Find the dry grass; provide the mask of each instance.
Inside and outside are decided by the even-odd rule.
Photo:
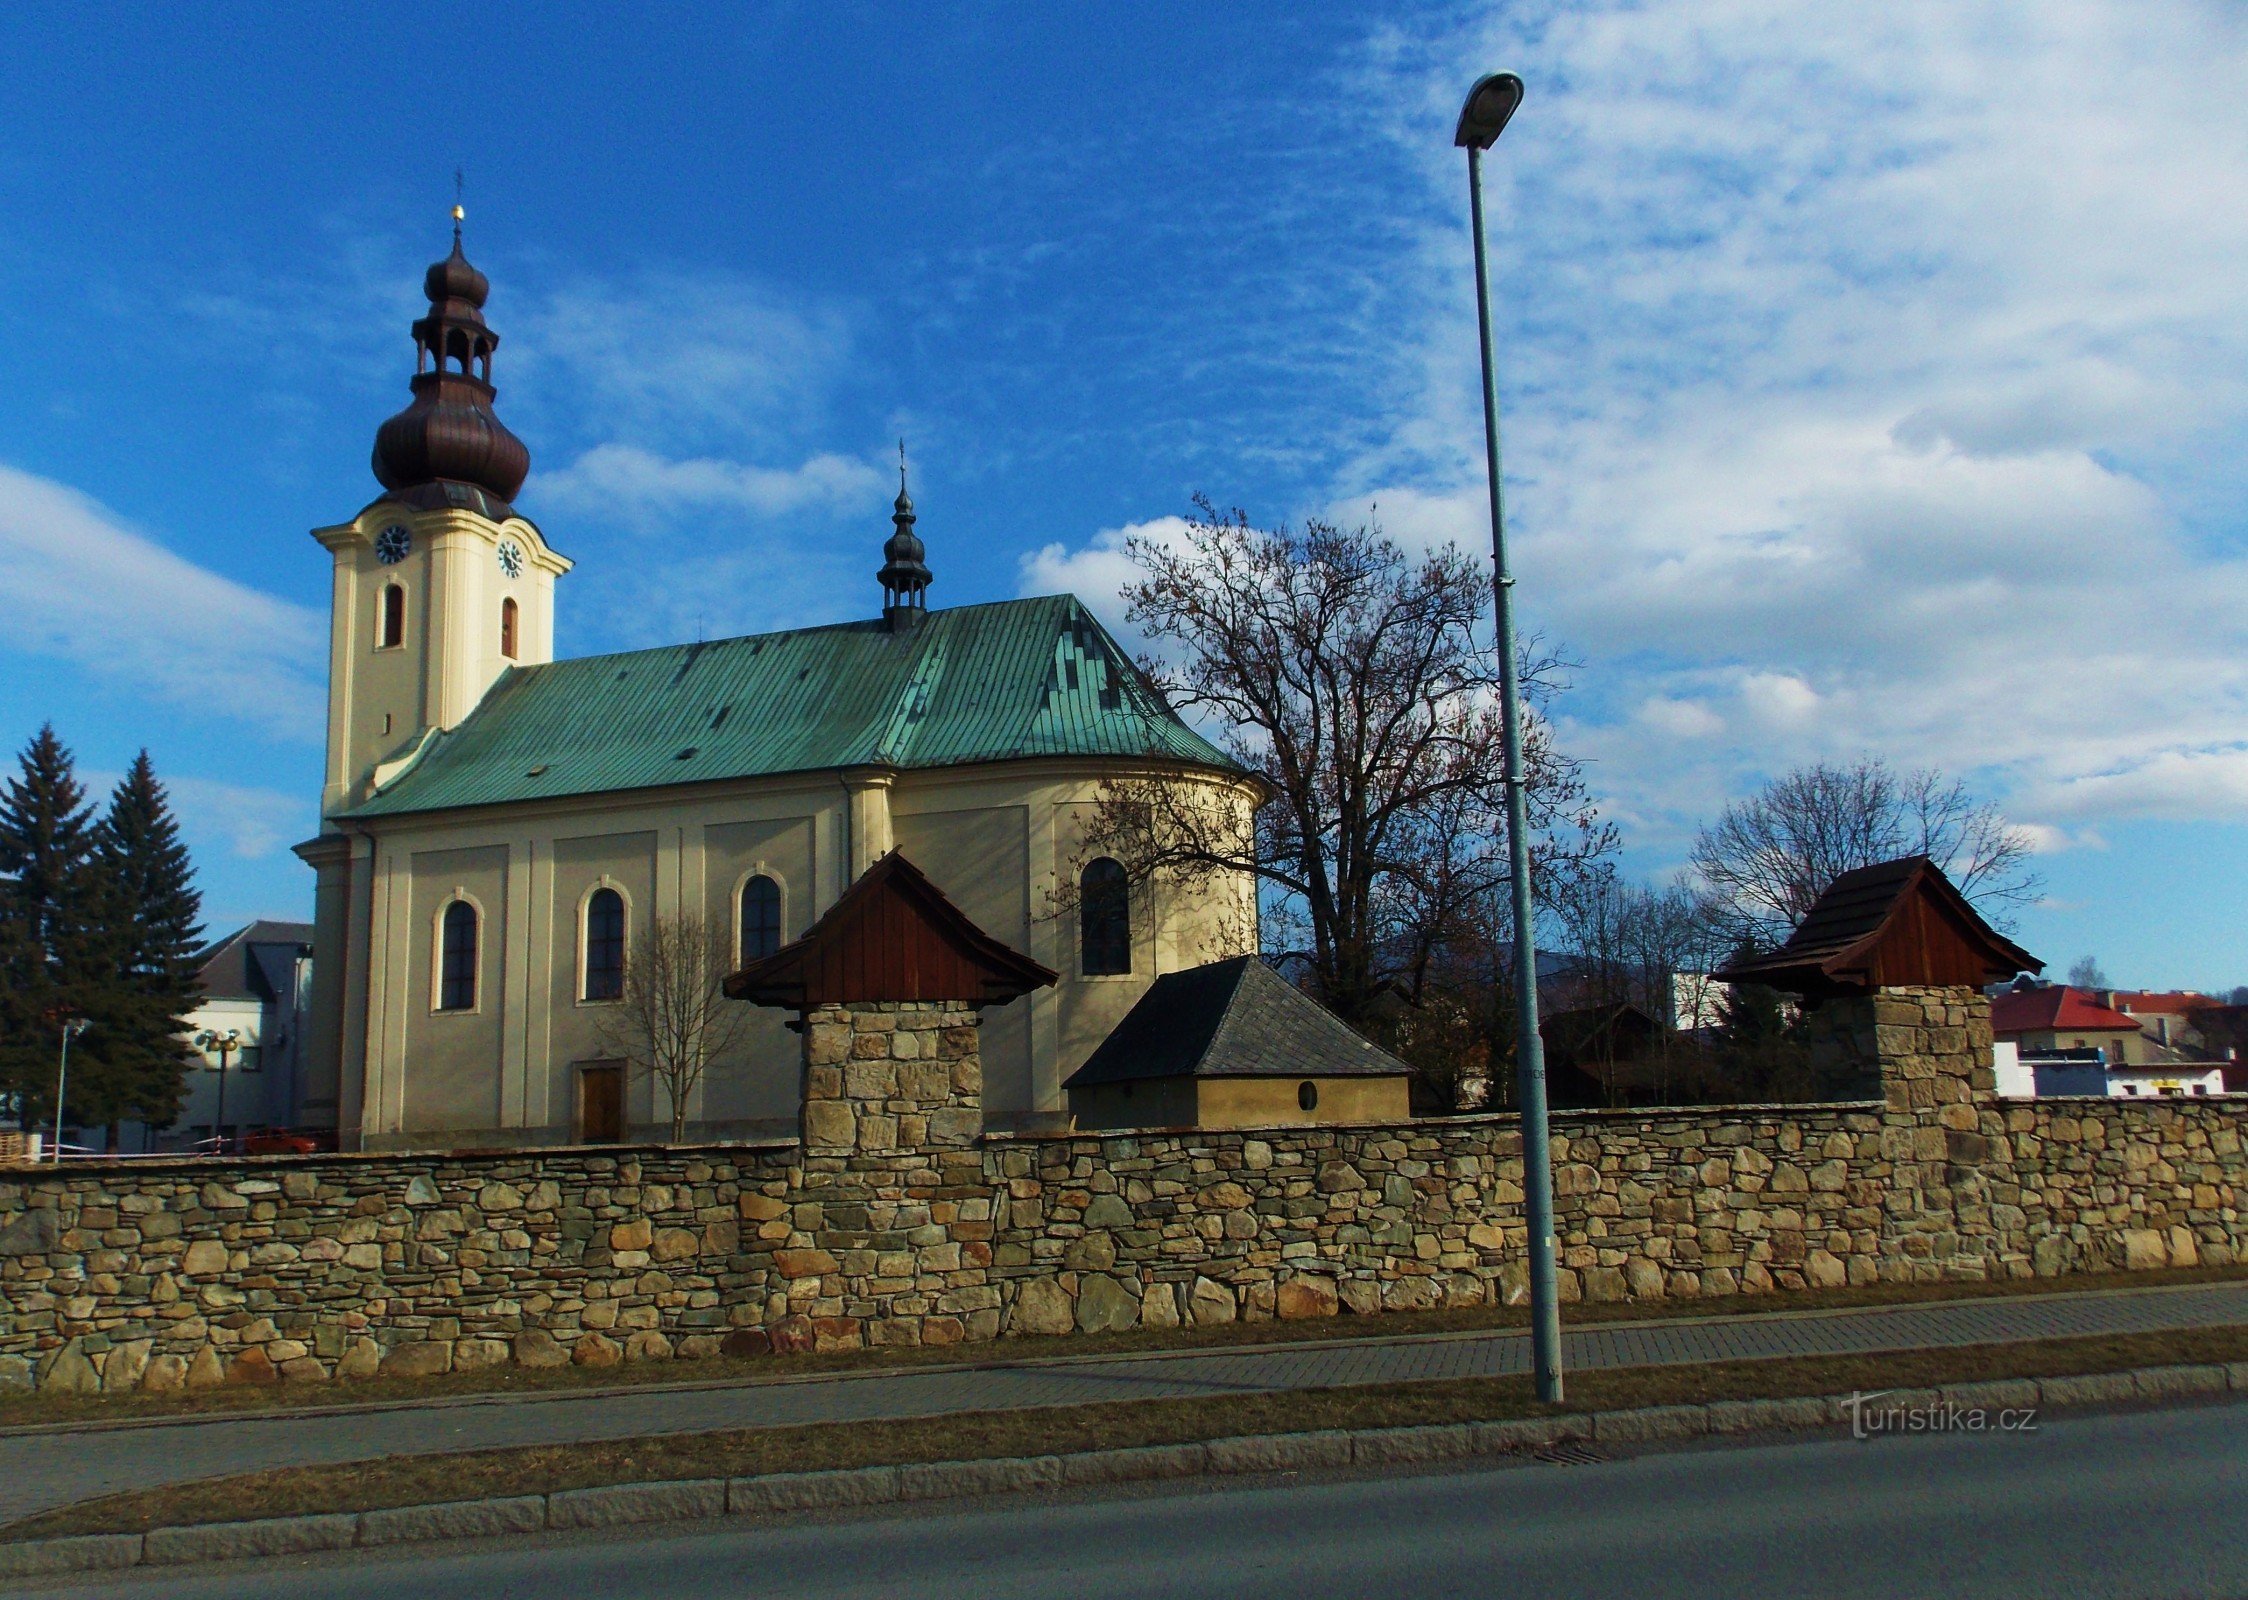
[[[1527,1326],[1527,1307],[1477,1307],[1455,1310],[1159,1330],[930,1348],[888,1347],[834,1353],[642,1363],[620,1368],[495,1369],[425,1378],[380,1378],[333,1386],[228,1387],[178,1395],[52,1395],[19,1392],[0,1396],[0,1427],[69,1425],[161,1416],[245,1413],[416,1402],[499,1393],[564,1393],[665,1384],[719,1385],[847,1372],[943,1365],[997,1365],[1039,1359],[1366,1338],[1384,1339]],[[1893,1284],[1704,1299],[1574,1304],[1563,1307],[1564,1325],[1764,1314],[2241,1280],[2248,1277],[2248,1266],[2078,1275],[2032,1279]]]
[[[120,1495],[44,1514],[0,1529],[0,1539],[14,1540],[549,1492],[604,1485],[1121,1448],[1263,1433],[1439,1424],[1540,1414],[1528,1378],[1450,1380],[1235,1396],[1117,1402],[915,1419],[819,1424],[408,1457],[270,1471]],[[2049,1377],[2157,1365],[2248,1360],[2248,1327],[2056,1340],[1862,1356],[1811,1357],[1591,1372],[1570,1378],[1569,1411],[1928,1386],[2005,1377]]]

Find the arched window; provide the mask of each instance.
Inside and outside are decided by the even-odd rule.
[[[378,648],[394,648],[403,645],[405,628],[406,594],[403,585],[390,582],[383,589],[378,637]]]
[[[517,656],[518,606],[514,598],[504,598],[501,605],[500,622],[500,651],[503,656],[513,660]]]
[[[620,999],[624,991],[625,936],[625,906],[620,892],[606,887],[596,890],[588,899],[585,913],[583,998],[592,1001]]]
[[[1086,864],[1080,879],[1081,972],[1085,975],[1129,974],[1132,969],[1128,883],[1125,870],[1116,860],[1102,856]]]
[[[779,887],[771,877],[760,875],[750,878],[742,890],[740,908],[740,952],[743,965],[778,951],[781,943],[781,895]]]
[[[439,1010],[474,1010],[477,1000],[478,954],[478,913],[466,900],[455,900],[446,907],[441,923]]]

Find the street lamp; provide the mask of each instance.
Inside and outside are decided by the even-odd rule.
[[[63,1139],[64,1105],[67,1088],[67,1069],[69,1048],[72,1040],[84,1033],[90,1025],[88,1019],[81,1017],[66,1017],[60,1023],[61,1040],[54,1138],[54,1161],[59,1165],[62,1158]]]
[[[1518,665],[1511,599],[1513,584],[1505,548],[1498,403],[1482,186],[1482,160],[1521,103],[1525,86],[1516,74],[1502,73],[1483,76],[1469,91],[1456,127],[1455,144],[1467,150],[1481,355],[1498,654],[1501,674],[1504,779],[1507,801],[1512,900],[1514,984],[1517,1025],[1517,1096],[1521,1121],[1536,1385],[1540,1401],[1559,1402],[1563,1393],[1550,1149],[1543,1051],[1538,1019],[1537,980]]]
[[[225,1155],[225,1110],[228,1056],[240,1046],[241,1032],[231,1027],[222,1034],[208,1029],[198,1033],[192,1042],[205,1052],[215,1049],[219,1055],[219,1077],[215,1132],[215,1154]]]

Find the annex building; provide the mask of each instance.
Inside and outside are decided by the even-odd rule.
[[[463,257],[457,228],[452,253],[427,271],[411,404],[378,429],[372,465],[384,492],[348,521],[313,532],[334,563],[323,831],[297,851],[317,872],[313,1021],[306,1065],[308,1119],[333,1117],[344,1149],[577,1143],[669,1134],[660,1087],[621,1068],[604,1027],[655,919],[700,919],[745,967],[803,933],[875,862],[896,848],[990,935],[1061,974],[1058,982],[984,1013],[984,1106],[993,1127],[1058,1125],[1067,1113],[1063,1085],[1161,974],[1255,949],[1255,889],[1114,892],[1117,864],[1088,852],[1083,831],[1105,777],[1159,773],[1207,786],[1246,821],[1258,798],[1247,776],[1170,712],[1082,604],[1067,595],[931,610],[925,551],[903,483],[863,621],[566,661],[554,659],[555,611],[572,564],[514,504],[529,474],[529,451],[495,416],[487,279]],[[776,1013],[761,1010],[736,1058],[715,1062],[687,1108],[691,1139],[794,1132],[802,1046]]]

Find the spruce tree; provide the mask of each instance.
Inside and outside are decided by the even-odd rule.
[[[102,1070],[98,1101],[87,1106],[110,1122],[128,1115],[160,1127],[176,1119],[192,1055],[184,1041],[185,1023],[198,995],[193,960],[201,942],[200,903],[188,854],[148,753],[143,749],[116,788],[93,841],[101,930],[95,942],[116,992],[101,1002],[111,1015],[98,1051]]]
[[[61,1018],[73,1012],[90,1015],[85,1002],[97,998],[87,948],[96,930],[94,907],[99,883],[92,863],[94,831],[86,795],[75,776],[72,758],[48,724],[21,753],[19,773],[0,792],[0,964],[6,992],[0,996],[0,1091],[10,1096],[18,1123],[32,1126],[52,1114]]]

